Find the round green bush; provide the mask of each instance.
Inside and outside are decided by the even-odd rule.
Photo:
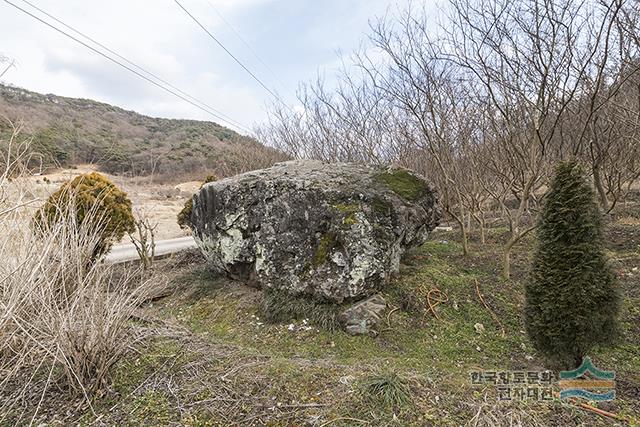
[[[63,184],[56,192],[52,194],[44,205],[34,216],[34,223],[37,230],[53,226],[61,221],[74,216],[77,224],[87,225],[87,221],[91,221],[90,227],[94,227],[99,236],[93,256],[97,258],[110,250],[113,244],[121,240],[125,233],[135,231],[134,218],[132,212],[132,204],[127,195],[101,174],[93,172],[88,174],[81,175]],[[71,208],[75,212],[69,212]]]

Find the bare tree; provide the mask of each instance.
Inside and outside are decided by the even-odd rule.
[[[611,29],[614,25],[622,5],[622,0],[616,0],[605,4],[568,0],[559,1],[527,0],[516,2],[505,0],[450,0],[450,8],[441,57],[458,68],[466,80],[473,81],[476,99],[485,99],[493,137],[496,141],[494,155],[500,162],[493,171],[500,179],[502,190],[500,194],[510,193],[518,202],[516,209],[506,209],[511,234],[503,250],[503,277],[508,278],[510,274],[510,255],[514,246],[533,229],[534,225],[524,225],[531,197],[544,178],[549,154],[554,144],[562,144],[560,129],[563,118],[570,113],[570,105],[581,93],[586,75],[601,81],[605,66],[597,63],[596,59],[607,59],[606,53],[612,37]]]
[[[491,206],[498,208],[510,229],[503,251],[503,277],[510,277],[510,255],[517,243],[535,228],[533,216],[554,162],[567,158],[580,158],[589,165],[604,208],[611,210],[639,177],[638,136],[640,86],[637,79],[639,51],[639,3],[626,0],[519,0],[449,0],[444,21],[439,27],[430,24],[425,11],[409,7],[398,17],[385,17],[372,26],[370,46],[353,56],[355,67],[343,65],[336,88],[329,90],[321,79],[300,88],[299,97],[301,108],[293,113],[276,106],[271,112],[269,124],[261,129],[260,137],[295,157],[375,163],[398,163],[416,170],[436,182],[445,212],[459,225],[465,254],[473,219],[480,227],[480,240],[484,243],[485,211]]]

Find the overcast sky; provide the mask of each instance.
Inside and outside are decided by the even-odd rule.
[[[85,33],[118,53],[249,127],[265,118],[264,106],[272,97],[198,27],[173,0],[29,0],[34,4],[69,25]],[[358,47],[368,32],[368,21],[405,2],[385,0],[178,0],[188,9],[233,53],[270,88],[277,90],[288,103],[293,104],[297,82],[313,79],[318,72],[330,74],[339,64],[338,50],[349,53]],[[162,91],[14,8],[4,0],[0,0],[0,54],[16,60],[16,65],[1,78],[3,82],[39,92],[94,99],[153,116],[215,120],[204,112]],[[265,67],[236,35],[234,29],[269,67]],[[42,16],[20,0],[9,1]]]

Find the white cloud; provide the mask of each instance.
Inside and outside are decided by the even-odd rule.
[[[271,101],[269,94],[245,72],[218,46],[171,0],[111,0],[107,2],[79,0],[40,0],[36,5],[181,89],[250,127],[255,122],[265,119],[264,104]],[[281,87],[278,81],[283,81],[287,87],[282,93],[287,99],[292,100],[298,81],[313,78],[318,69],[335,61],[335,48],[348,52],[357,47],[367,27],[367,18],[384,11],[388,2],[381,0],[327,0],[320,3],[315,0],[180,0],[205,26],[271,88]],[[24,14],[4,2],[0,2],[0,52],[16,60],[16,68],[8,71],[3,78],[5,82],[40,92],[95,99],[151,115],[181,118],[212,119],[207,114],[146,82]],[[277,74],[277,79],[264,67],[221,19],[216,10],[224,16],[261,57]],[[26,9],[31,9],[21,0],[10,0]]]

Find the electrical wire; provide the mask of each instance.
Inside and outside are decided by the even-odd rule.
[[[173,90],[180,91],[172,85],[167,84],[175,89],[170,89],[154,80],[153,80],[130,67],[115,59],[50,23],[8,0],[3,0],[8,4],[63,35],[82,45],[90,50],[129,71],[148,82],[181,99],[186,102],[207,113],[213,117],[245,132],[251,133],[249,128],[229,118],[225,118],[224,114],[217,112],[204,104],[201,105],[189,99],[190,95],[182,95]],[[106,50],[113,52],[82,33],[65,24],[48,14],[35,7],[43,13],[60,23]],[[119,55],[112,53],[133,65],[137,68],[159,80],[165,82],[151,73],[150,73]],[[28,1],[24,0],[23,1],[33,7]]]
[[[252,54],[261,64],[273,77],[282,87],[282,88],[286,90],[286,85],[281,79],[273,70],[258,54],[246,40],[242,36],[235,28],[223,15],[218,8],[213,5],[210,0],[205,0],[209,6],[218,16],[222,21],[234,34],[245,46]]]
[[[278,101],[282,104],[288,107],[280,98],[276,93],[275,93],[266,85],[228,49],[217,38],[190,12],[177,0],[173,0],[196,24],[218,45],[238,64],[257,82],[270,94]]]

